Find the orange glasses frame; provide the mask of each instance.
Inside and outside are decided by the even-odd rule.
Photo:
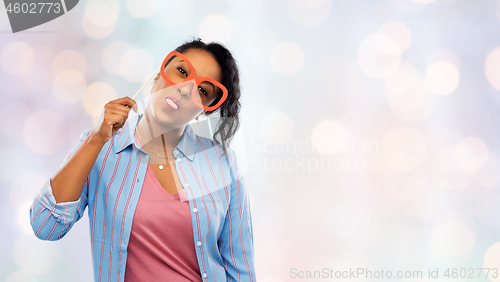
[[[178,84],[173,82],[168,78],[164,72],[165,64],[174,56],[178,57],[188,64],[189,68],[191,69],[191,73],[185,78],[185,81],[189,80],[194,79],[196,84],[196,89],[194,86],[192,91],[191,96],[195,104],[201,108],[207,111],[212,111],[217,109],[226,99],[228,95],[227,89],[220,83],[213,79],[206,77],[198,77],[195,75],[194,68],[187,58],[180,53],[176,51],[171,51],[165,58],[160,68],[160,72],[164,80],[168,82],[171,86],[172,85]],[[215,85],[221,89],[223,93],[222,97],[216,105],[209,107],[205,106],[201,104],[194,98],[195,91],[197,91],[199,84],[203,81],[207,81]]]

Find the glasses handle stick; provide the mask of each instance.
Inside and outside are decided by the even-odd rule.
[[[157,73],[160,69],[161,66],[156,69],[156,70],[152,75],[143,85],[139,90],[133,97],[132,99],[135,99],[136,97],[143,89],[149,82]]]

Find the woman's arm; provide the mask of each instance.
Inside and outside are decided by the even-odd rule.
[[[219,240],[221,255],[223,259],[223,265],[226,269],[226,275],[229,281],[229,276],[234,281],[256,281],[254,262],[254,252],[253,231],[251,214],[249,196],[244,184],[243,178],[239,175],[238,168],[234,152],[228,148],[228,161],[230,168],[232,181],[229,208]]]
[[[53,177],[49,178],[36,197],[30,209],[31,224],[34,232],[37,237],[44,240],[59,240],[69,231],[73,224],[83,216],[85,208],[88,202],[89,175],[102,148],[126,122],[130,110],[137,112],[136,102],[128,96],[107,102],[104,107],[104,114],[96,131],[88,130],[83,131],[79,140],[65,159],[59,170]]]
[[[36,237],[43,240],[60,240],[71,229],[72,225],[82,217],[88,201],[87,197],[89,182],[89,175],[92,168],[103,145],[102,142],[93,137],[92,130],[86,130],[82,132],[78,141],[73,147],[64,160],[59,170],[54,177],[47,179],[45,184],[35,198],[30,210],[30,221]]]
[[[98,156],[104,144],[99,138],[94,138],[95,135],[90,131],[84,140],[78,141],[81,143],[70,158],[50,180],[53,195],[57,203],[74,201],[78,200],[82,192],[83,187],[90,172],[95,163]]]

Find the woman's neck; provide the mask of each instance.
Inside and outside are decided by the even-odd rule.
[[[172,151],[179,143],[182,139],[185,128],[185,126],[178,128],[168,128],[160,125],[153,119],[149,117],[147,111],[146,111],[139,121],[136,127],[139,135],[142,140],[140,140],[142,146],[145,147],[142,143],[146,143],[150,147],[154,147],[152,150],[157,153],[162,151],[166,153],[170,156],[172,156]],[[145,150],[150,152],[151,150]]]

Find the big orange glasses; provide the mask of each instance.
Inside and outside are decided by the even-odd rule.
[[[160,68],[160,72],[164,80],[168,82],[171,85],[183,85],[184,82],[194,80],[195,87],[192,88],[191,96],[194,103],[199,107],[207,111],[214,111],[226,100],[228,93],[227,89],[222,84],[215,80],[207,77],[196,77],[193,66],[185,56],[176,51],[171,51],[165,58]],[[209,106],[209,100],[214,97],[218,98],[221,93],[223,95],[216,104],[212,106]],[[197,97],[201,98],[198,101]]]

